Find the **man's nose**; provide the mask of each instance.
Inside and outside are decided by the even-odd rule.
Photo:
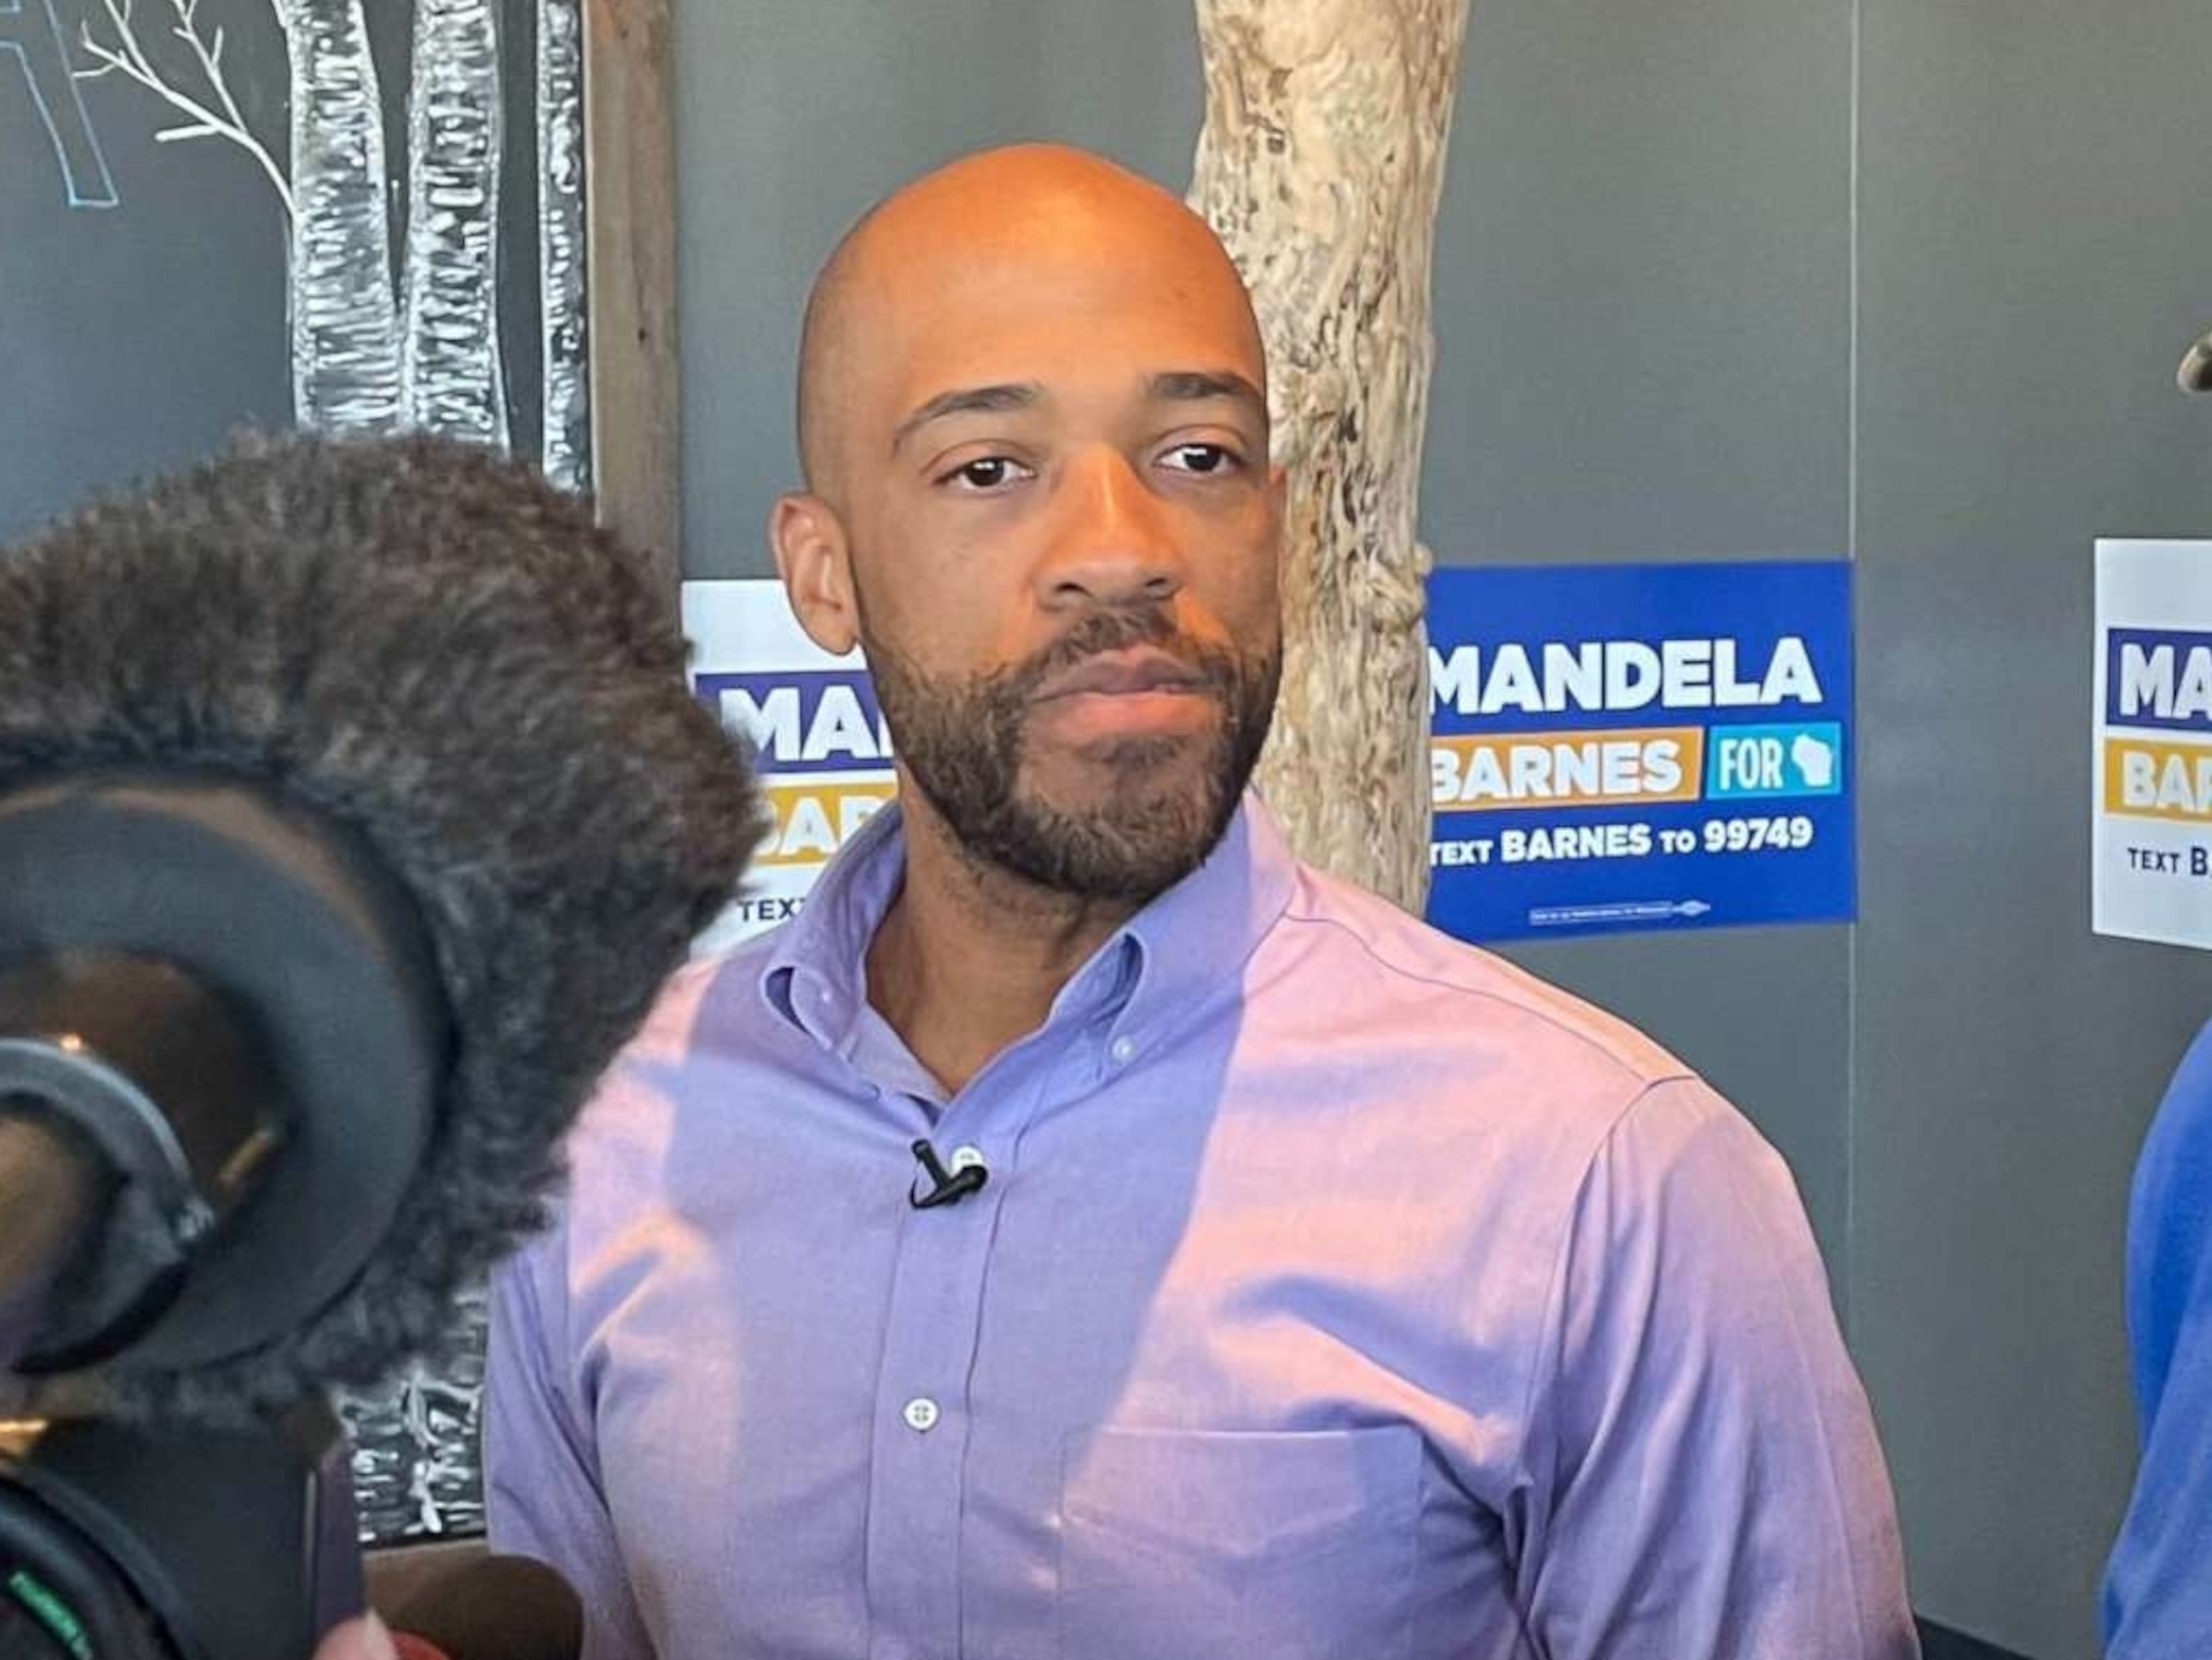
[[[1057,490],[1051,544],[1039,577],[1047,604],[1104,604],[1162,603],[1173,598],[1184,585],[1184,555],[1163,504],[1125,454],[1102,445],[1067,461]]]

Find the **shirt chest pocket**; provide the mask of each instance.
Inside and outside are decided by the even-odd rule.
[[[1410,1427],[1383,1427],[1342,1432],[1244,1433],[1108,1429],[1071,1437],[1063,1460],[1058,1626],[1060,1660],[1222,1660],[1248,1655],[1288,1660],[1398,1660],[1408,1654],[1422,1445]]]

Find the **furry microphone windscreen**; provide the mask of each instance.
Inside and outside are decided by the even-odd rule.
[[[207,1367],[161,1373],[117,1366],[100,1385],[119,1409],[225,1417],[285,1403],[326,1383],[368,1383],[440,1336],[464,1287],[541,1221],[561,1136],[697,932],[729,900],[767,823],[744,756],[685,685],[686,651],[670,597],[654,593],[634,555],[594,524],[588,503],[554,490],[528,467],[445,439],[278,439],[93,507],[0,555],[0,793],[75,772],[120,766],[243,778],[349,827],[413,898],[430,940],[456,1039],[431,1140],[392,1227],[346,1294],[269,1347]]]

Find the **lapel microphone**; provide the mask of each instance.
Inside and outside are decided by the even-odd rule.
[[[911,1143],[911,1151],[932,1184],[929,1192],[922,1193],[909,1190],[909,1204],[918,1211],[952,1204],[986,1186],[989,1173],[981,1163],[969,1163],[956,1171],[947,1171],[927,1139],[918,1139]]]

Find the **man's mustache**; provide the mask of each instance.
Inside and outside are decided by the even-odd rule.
[[[992,676],[990,690],[1019,702],[1030,700],[1045,683],[1101,655],[1149,647],[1168,655],[1212,687],[1226,692],[1243,677],[1241,664],[1231,651],[1200,642],[1182,633],[1165,612],[1152,608],[1096,612],[1084,618],[1047,647]]]

